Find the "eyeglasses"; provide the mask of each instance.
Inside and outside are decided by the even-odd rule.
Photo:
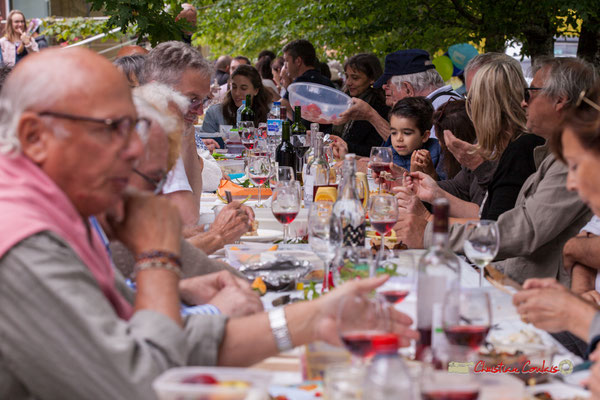
[[[537,91],[542,90],[545,88],[533,87],[529,87],[524,89],[524,100],[527,104],[530,101],[531,97],[530,91]]]
[[[167,179],[167,175],[166,174],[159,180],[153,179],[147,175],[138,170],[139,169],[133,168],[133,172],[137,174],[141,177],[154,188],[153,193],[156,195],[161,194],[164,187]]]
[[[135,120],[128,116],[113,120],[114,119],[102,119],[96,118],[49,111],[38,112],[38,115],[71,120],[76,121],[81,121],[102,124],[120,139],[129,140],[131,133],[134,129],[141,135],[146,135],[150,125],[150,121],[145,118],[139,118]]]
[[[600,105],[599,105],[587,97],[586,96],[586,92],[584,89],[580,94],[576,103],[576,107],[578,107],[584,102],[596,110],[600,112]]]

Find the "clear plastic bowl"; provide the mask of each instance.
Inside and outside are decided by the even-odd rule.
[[[316,122],[320,124],[332,124],[338,119],[339,114],[347,110],[351,105],[351,97],[340,91],[320,84],[301,82],[303,83],[293,83],[288,88],[289,100],[292,107],[301,106],[302,110],[302,118],[312,122]]]
[[[153,383],[153,387],[160,400],[206,400],[210,399],[229,400],[264,400],[268,399],[267,389],[271,379],[271,374],[265,371],[253,370],[243,368],[193,367],[181,367],[168,370],[158,377]],[[184,383],[185,380],[200,375],[207,375],[216,379],[220,384]]]

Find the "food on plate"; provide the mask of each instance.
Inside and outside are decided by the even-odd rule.
[[[253,290],[257,291],[261,296],[265,294],[267,290],[266,284],[262,278],[263,277],[256,277],[253,282],[251,286]]]
[[[251,226],[251,230],[244,234],[243,236],[258,236],[258,232],[257,232],[259,224],[260,223],[256,220],[253,220]]]
[[[409,248],[406,245],[398,241],[395,231],[391,230],[384,238],[384,243],[385,247],[391,250],[405,250]],[[377,232],[373,232],[369,231],[367,234],[367,237],[371,238],[370,244],[373,251],[378,251],[381,245],[381,235]]]

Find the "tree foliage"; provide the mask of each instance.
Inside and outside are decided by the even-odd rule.
[[[198,8],[198,22],[194,40],[194,44],[209,46],[213,54],[242,54],[254,58],[263,48],[278,51],[289,41],[298,38],[306,38],[314,44],[321,57],[342,59],[357,52],[372,52],[380,56],[399,49],[422,48],[434,53],[445,50],[452,44],[469,41],[480,45],[484,51],[502,51],[508,41],[522,41],[524,54],[535,56],[552,52],[553,38],[576,27],[578,18],[595,33],[599,30],[588,21],[598,21],[597,0],[370,0],[288,0],[284,1],[246,0],[190,0]],[[183,22],[175,22],[175,16],[181,8],[178,0],[133,0],[126,2],[115,0],[89,0],[95,10],[102,9],[111,17],[107,26],[126,26],[137,23],[141,34],[148,35],[152,43],[179,38]],[[167,12],[163,3],[170,6]]]

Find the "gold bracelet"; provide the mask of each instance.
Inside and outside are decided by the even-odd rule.
[[[182,273],[181,268],[171,261],[164,258],[158,259],[145,259],[142,261],[135,264],[133,277],[136,278],[138,273],[143,270],[156,268],[168,270],[176,274],[180,280],[182,277]]]

